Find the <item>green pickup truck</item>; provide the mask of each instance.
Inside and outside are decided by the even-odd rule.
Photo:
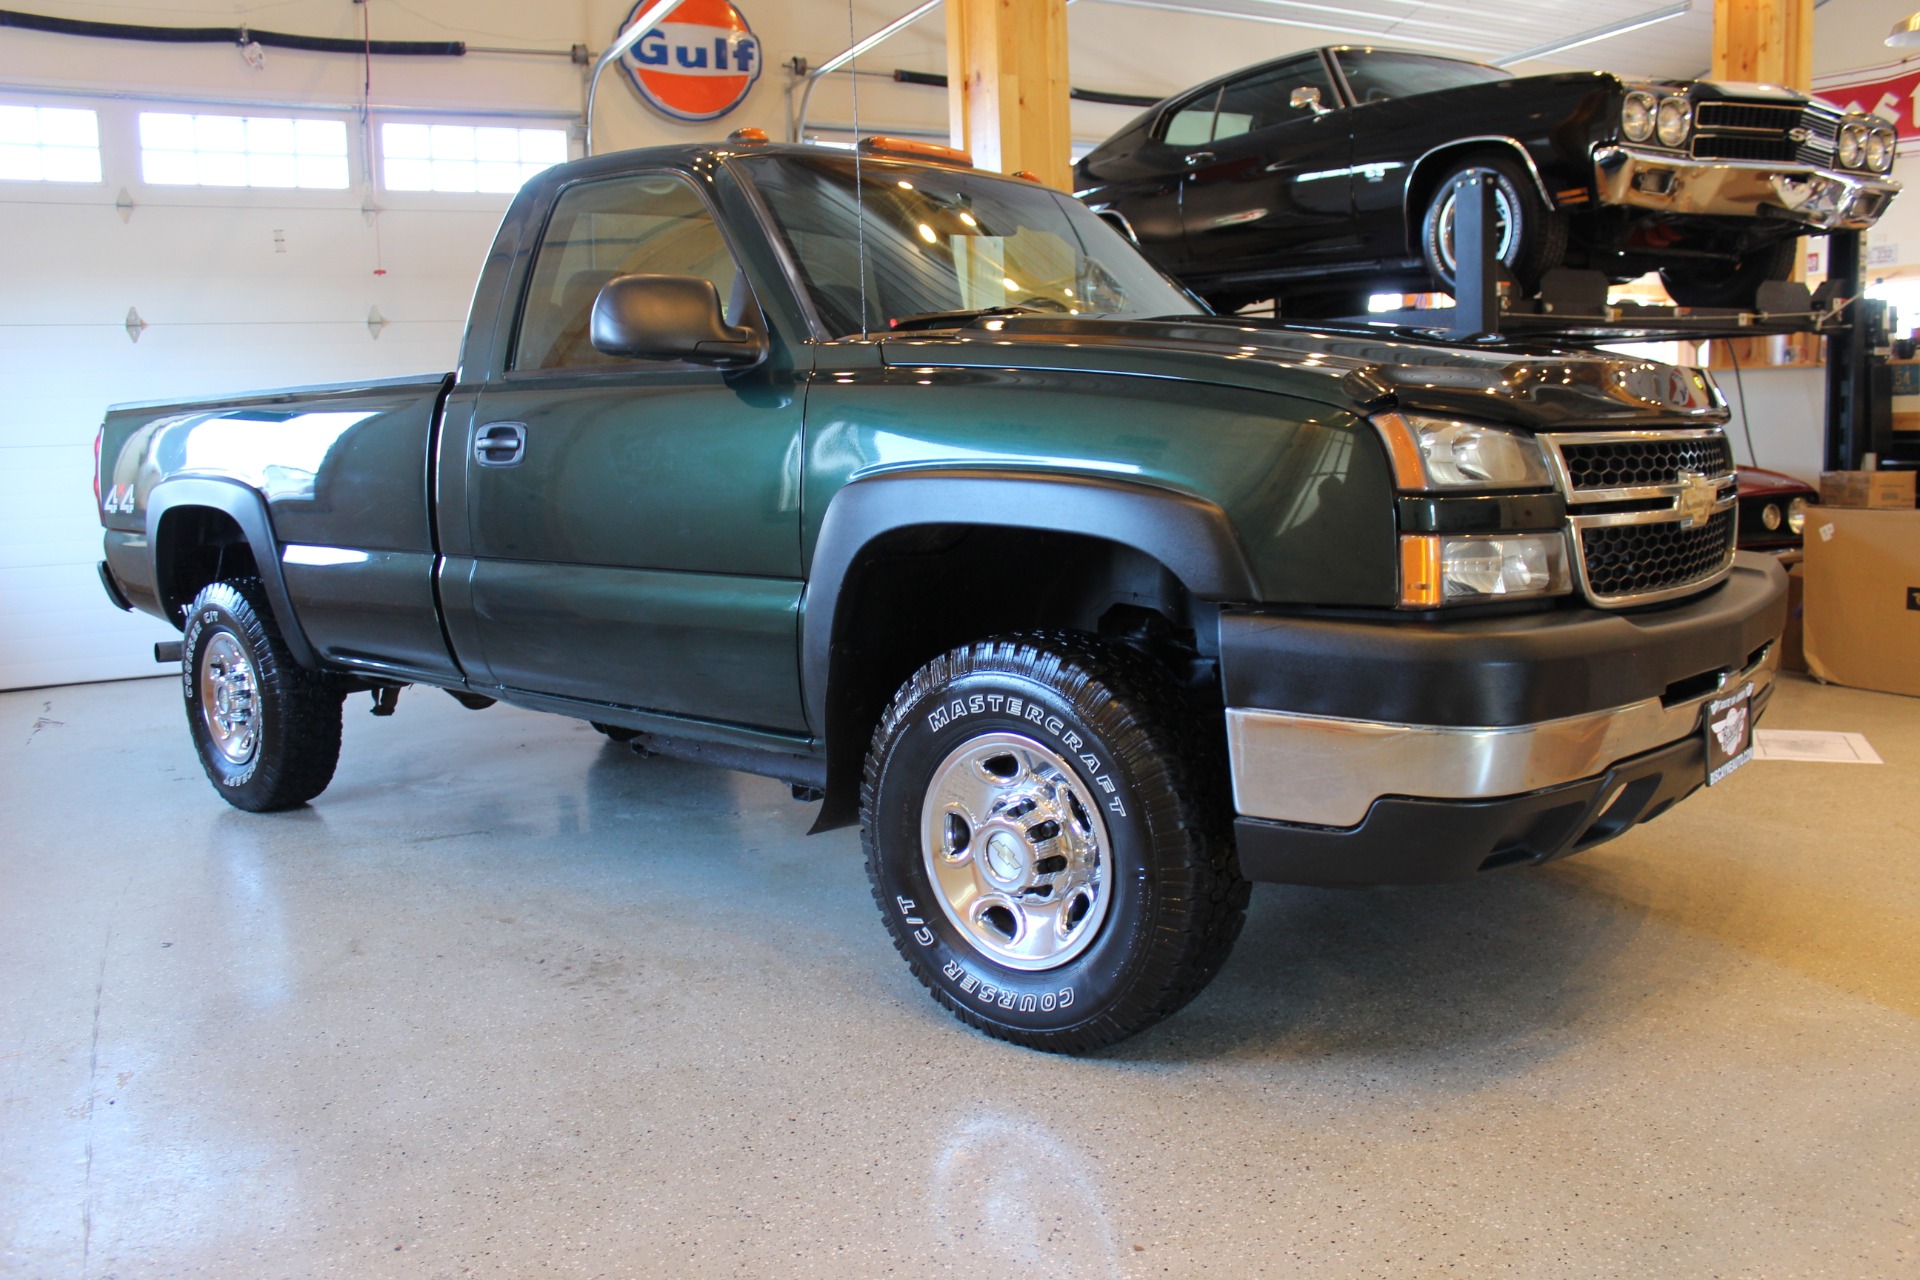
[[[177,624],[188,729],[216,791],[243,810],[281,810],[318,797],[336,768],[344,697],[369,691],[383,713],[409,684],[576,717],[638,747],[780,778],[820,807],[815,831],[859,823],[875,900],[898,948],[938,1002],[989,1035],[1070,1053],[1114,1043],[1180,1008],[1217,972],[1241,926],[1251,880],[1350,886],[1440,883],[1582,851],[1649,819],[1744,762],[1776,668],[1786,580],[1770,559],[1735,552],[1735,478],[1723,400],[1705,374],[1602,353],[1440,343],[1402,332],[1312,330],[1206,312],[1097,216],[1060,193],[880,139],[855,152],[736,140],[631,152],[557,166],[519,193],[484,264],[456,373],[110,410],[101,432],[97,478],[109,597]]]

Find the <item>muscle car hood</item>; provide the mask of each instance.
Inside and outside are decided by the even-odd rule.
[[[1476,346],[1425,340],[1399,331],[1320,330],[1240,317],[1175,317],[1157,320],[1113,320],[1022,316],[987,319],[959,330],[884,338],[883,350],[889,366],[1073,371],[1175,379],[1269,390],[1368,413],[1393,408],[1454,415],[1539,429],[1620,428],[1684,421],[1724,422],[1725,402],[1710,378],[1701,371],[1599,352]]]

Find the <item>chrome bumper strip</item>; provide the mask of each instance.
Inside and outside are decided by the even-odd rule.
[[[1862,230],[1874,225],[1902,184],[1876,175],[1791,163],[1757,163],[1695,159],[1675,154],[1618,146],[1603,146],[1594,151],[1596,187],[1601,204],[1648,208],[1676,214],[1753,217],[1763,208],[1823,230]]]
[[[1391,795],[1462,801],[1517,795],[1598,775],[1619,761],[1678,741],[1700,730],[1702,706],[1728,688],[1752,681],[1756,697],[1771,684],[1779,662],[1776,643],[1749,669],[1726,679],[1717,690],[1669,707],[1658,698],[1573,717],[1513,727],[1466,728],[1359,721],[1229,707],[1227,721],[1234,804],[1240,816],[1316,826],[1351,827],[1361,822],[1376,799]]]

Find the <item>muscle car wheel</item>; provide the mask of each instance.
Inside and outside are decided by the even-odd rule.
[[[926,665],[896,694],[875,733],[862,788],[862,836],[872,891],[897,948],[937,1000],[966,1022],[1001,1039],[1048,1051],[1084,1053],[1148,1028],[1192,999],[1221,966],[1241,925],[1248,894],[1225,831],[1229,814],[1219,747],[1159,670],[1133,654],[1073,633],[1042,632],[989,641],[954,650]]]
[[[1791,275],[1800,243],[1798,237],[1792,237],[1753,251],[1725,264],[1703,263],[1670,266],[1660,269],[1660,278],[1669,295],[1677,305],[1688,307],[1752,307],[1755,303],[1759,286],[1770,281],[1784,281]]]
[[[1456,262],[1455,227],[1459,185],[1470,176],[1489,175],[1493,178],[1497,254],[1524,294],[1537,292],[1543,275],[1565,258],[1568,231],[1564,215],[1547,207],[1529,174],[1507,155],[1485,154],[1458,164],[1441,179],[1430,200],[1422,223],[1422,246],[1428,268],[1437,283],[1448,289],[1454,287]]]
[[[301,668],[289,654],[256,578],[213,583],[201,591],[190,606],[182,645],[184,697],[191,736],[206,773],[220,795],[236,807],[256,812],[295,808],[320,794],[332,779],[340,749],[343,695],[335,681]]]

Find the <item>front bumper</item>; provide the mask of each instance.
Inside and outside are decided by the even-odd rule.
[[[1594,152],[1596,188],[1601,204],[1651,209],[1678,215],[1757,217],[1763,214],[1787,218],[1819,230],[1863,230],[1875,224],[1902,184],[1874,175],[1801,164],[1698,160],[1676,154],[1623,146],[1604,146]]]
[[[1333,622],[1244,614],[1223,618],[1222,647],[1229,749],[1243,870],[1250,878],[1326,884],[1402,884],[1456,879],[1512,862],[1539,862],[1599,843],[1660,812],[1704,782],[1703,707],[1727,688],[1751,682],[1756,716],[1770,696],[1785,615],[1786,574],[1770,558],[1741,553],[1729,580],[1702,598],[1671,609],[1632,615],[1572,611],[1441,624]]]

